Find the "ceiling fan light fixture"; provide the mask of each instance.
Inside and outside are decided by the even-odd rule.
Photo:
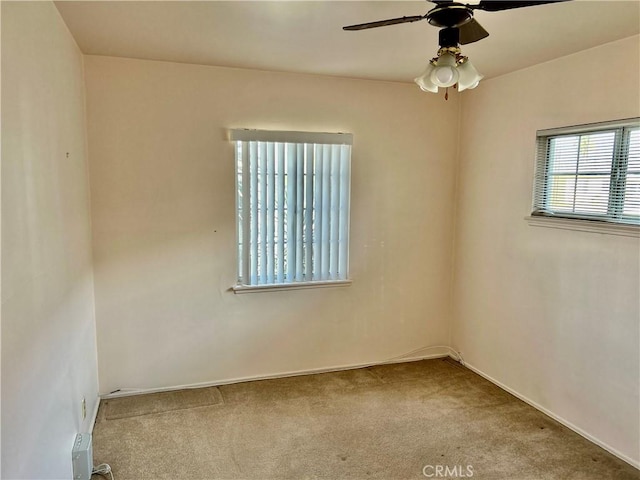
[[[439,88],[446,88],[451,87],[457,84],[458,91],[476,88],[483,77],[475,68],[469,59],[461,54],[459,47],[446,47],[439,50],[437,56],[431,60],[422,74],[413,80],[423,91],[437,93]]]
[[[471,62],[467,57],[462,57],[459,61],[457,69],[459,74],[458,85],[458,91],[462,91],[468,89],[472,89],[478,86],[479,82],[483,77],[483,75],[479,74]]]

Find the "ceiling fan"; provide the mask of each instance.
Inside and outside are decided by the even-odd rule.
[[[457,85],[458,91],[475,88],[483,77],[477,71],[466,57],[462,55],[459,46],[475,42],[487,37],[489,33],[474,19],[474,11],[479,10],[491,12],[562,2],[567,0],[544,0],[522,1],[492,0],[482,0],[477,4],[464,4],[455,2],[451,0],[427,0],[437,5],[424,15],[407,16],[346,26],[342,29],[349,31],[355,31],[418,21],[426,19],[428,23],[441,29],[439,33],[439,50],[437,56],[430,60],[425,72],[414,80],[422,90],[437,93],[439,87],[445,88]],[[447,93],[444,98],[449,98]]]

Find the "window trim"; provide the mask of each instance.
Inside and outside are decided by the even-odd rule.
[[[636,231],[640,226],[637,217],[623,214],[624,204],[623,197],[628,173],[627,169],[629,134],[631,128],[636,128],[640,126],[640,117],[626,119],[539,130],[536,133],[536,155],[533,188],[533,202],[531,214],[526,219],[532,224],[548,226],[559,225],[559,220],[564,220],[563,224],[566,229],[566,222],[582,222],[580,227],[574,230],[593,231],[611,230],[612,227],[621,225],[627,227],[623,231]],[[551,138],[565,136],[582,135],[601,132],[608,131],[615,133],[608,197],[608,206],[606,214],[592,214],[545,210],[542,206],[547,200],[549,188],[549,147]],[[545,222],[535,222],[536,219],[551,219],[551,223]]]
[[[523,217],[531,227],[542,227],[569,230],[629,237],[640,238],[640,226],[631,224],[598,221],[575,218],[557,217],[539,215],[537,216],[529,216]]]
[[[235,205],[236,227],[236,263],[237,275],[235,284],[230,290],[237,294],[269,291],[350,286],[352,282],[349,269],[351,167],[351,148],[353,144],[353,133],[338,133],[258,130],[250,129],[229,129],[229,140],[234,143],[235,156],[236,200]],[[314,146],[347,147],[346,167],[341,167],[346,175],[346,184],[341,183],[341,188],[346,188],[346,218],[340,218],[340,233],[345,228],[346,251],[344,252],[345,260],[340,260],[344,274],[337,278],[321,278],[325,275],[320,273],[320,279],[291,280],[280,283],[261,283],[256,284],[244,283],[244,279],[249,277],[249,262],[251,250],[244,250],[247,238],[239,238],[241,228],[245,232],[243,236],[247,237],[248,220],[244,221],[242,228],[239,216],[240,209],[244,212],[249,212],[249,190],[259,191],[254,180],[250,179],[248,167],[249,156],[243,145],[242,157],[238,157],[239,142],[247,146],[250,142],[284,144],[292,144],[304,147],[305,151],[315,151]],[[243,182],[248,188],[240,199],[238,161],[242,162],[242,176],[247,176]],[[312,198],[316,198],[312,190]],[[315,265],[315,254],[313,254]]]
[[[291,143],[309,143],[339,145],[353,145],[353,134],[349,133],[306,132],[298,131],[279,131],[248,129],[231,129],[229,132],[229,139],[234,142],[239,141],[253,141],[268,142]]]
[[[535,133],[537,137],[546,137],[558,135],[567,135],[585,133],[589,133],[606,130],[637,126],[640,120],[640,116],[626,119],[592,123],[565,127],[561,127],[539,130]]]
[[[339,287],[349,287],[353,282],[351,278],[344,280],[332,280],[320,281],[298,282],[275,284],[249,285],[239,284],[233,286],[232,289],[235,294],[239,294],[265,292],[316,288]]]

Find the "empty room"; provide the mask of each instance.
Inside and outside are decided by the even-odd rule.
[[[80,1],[2,1],[1,5],[1,356],[1,479],[8,480],[422,479],[426,478],[640,480],[640,2],[635,0],[497,1]]]

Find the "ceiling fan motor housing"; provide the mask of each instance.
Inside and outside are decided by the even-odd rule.
[[[465,5],[457,3],[445,3],[438,6],[427,13],[426,17],[429,23],[437,27],[458,27],[467,23],[473,18],[473,11]]]
[[[439,32],[439,46],[442,48],[453,47],[457,47],[459,43],[460,39],[460,33],[458,28],[442,28]]]

